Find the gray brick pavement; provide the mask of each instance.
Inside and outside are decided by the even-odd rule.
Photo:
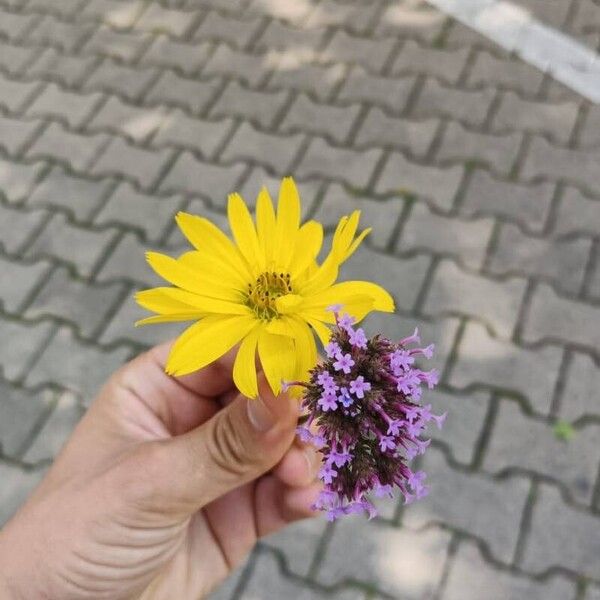
[[[177,334],[182,325],[135,329],[131,325],[142,313],[131,298],[136,289],[158,282],[143,260],[146,248],[180,252],[185,246],[171,219],[181,209],[202,213],[224,226],[226,193],[238,189],[251,203],[263,182],[276,195],[278,177],[290,173],[298,179],[305,203],[304,216],[318,218],[330,234],[339,216],[359,207],[374,230],[342,275],[380,280],[393,292],[400,314],[371,317],[366,326],[400,338],[416,324],[425,340],[437,342],[436,364],[443,382],[428,400],[449,415],[445,429],[431,432],[433,450],[425,462],[433,492],[427,501],[400,509],[395,501],[382,503],[382,517],[372,522],[352,518],[332,526],[318,519],[269,538],[213,597],[224,600],[317,599],[505,599],[594,600],[600,596],[598,479],[600,270],[600,109],[418,0],[386,1],[153,0],[30,0],[26,3],[0,0],[0,340],[0,383],[0,523],[8,519],[35,485],[104,380],[119,365],[141,349]],[[600,9],[597,1],[514,0],[546,22],[598,48]],[[559,440],[552,429],[557,418],[574,424],[571,440]]]

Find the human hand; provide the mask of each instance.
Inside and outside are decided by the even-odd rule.
[[[51,599],[197,599],[209,593],[251,550],[258,538],[275,531],[293,521],[313,514],[309,507],[320,489],[314,478],[319,464],[316,452],[293,439],[298,413],[298,403],[284,395],[274,398],[263,377],[259,376],[260,399],[248,400],[238,394],[232,383],[232,352],[199,372],[180,378],[169,377],[162,370],[170,345],[158,346],[124,366],[112,376],[75,430],[44,480],[17,514],[0,533],[0,587],[8,590],[2,598]]]

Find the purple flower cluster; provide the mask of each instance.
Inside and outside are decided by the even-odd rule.
[[[329,521],[345,514],[366,511],[371,519],[377,513],[370,499],[371,494],[377,497],[391,495],[394,486],[398,487],[407,503],[425,496],[428,490],[424,483],[425,475],[423,471],[412,472],[407,463],[416,456],[424,453],[431,441],[422,437],[427,424],[433,420],[441,428],[446,415],[436,415],[431,412],[431,405],[420,405],[423,383],[430,389],[437,385],[438,375],[435,370],[423,371],[415,364],[418,357],[431,358],[434,346],[408,348],[414,344],[420,344],[418,332],[396,343],[379,335],[368,340],[362,328],[353,328],[353,318],[339,314],[340,307],[332,307],[337,321],[326,349],[326,359],[312,370],[309,382],[305,384],[302,406],[308,416],[307,420],[297,431],[300,438],[318,448],[324,456],[319,476],[325,486],[313,508],[326,511]]]

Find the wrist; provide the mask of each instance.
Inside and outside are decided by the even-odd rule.
[[[0,530],[0,598],[8,600],[24,600],[27,596],[27,590],[23,587],[24,579],[19,577],[19,570],[16,566],[19,562],[19,557],[22,549],[17,545],[10,544],[6,530]]]

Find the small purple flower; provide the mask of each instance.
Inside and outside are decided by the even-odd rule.
[[[348,314],[344,314],[338,318],[337,325],[342,329],[347,330],[352,330],[352,326],[355,321],[354,317]]]
[[[338,399],[342,404],[344,408],[349,408],[354,401],[349,392],[347,387],[343,386],[340,389],[340,394]]]
[[[396,444],[394,441],[393,437],[389,436],[381,436],[379,440],[379,448],[380,448],[382,452],[384,452],[389,449],[390,450],[392,450],[396,448]]]
[[[333,364],[334,369],[337,371],[342,371],[346,374],[349,374],[351,372],[351,368],[355,365],[355,361],[354,361],[349,353],[344,354],[340,353],[336,357],[337,360]]]
[[[322,386],[324,387],[328,386],[334,382],[332,375],[327,371],[324,371],[320,372],[317,378],[317,382]]]
[[[421,409],[417,406],[409,405],[405,407],[404,411],[406,419],[410,422],[412,422],[419,417],[421,413]]]
[[[349,339],[352,346],[356,348],[365,349],[367,348],[367,339],[363,329],[361,327],[355,331],[353,329],[349,334]]]
[[[418,327],[416,327],[412,335],[401,340],[399,343],[402,346],[406,346],[410,344],[415,343],[419,344],[420,342],[420,338],[419,334]]]
[[[379,483],[374,487],[374,492],[375,496],[380,498],[387,496],[392,497],[393,491],[393,487],[389,484],[383,485]]]
[[[401,429],[406,423],[406,421],[398,419],[394,419],[396,420],[391,420],[388,424],[387,434],[395,436],[399,435]]]
[[[330,466],[332,465],[324,464],[320,470],[318,476],[323,482],[327,484],[331,484],[333,480],[339,473]]]
[[[390,363],[394,372],[402,370],[408,370],[414,362],[414,358],[408,351],[399,349],[394,352],[390,355]]]
[[[334,465],[339,468],[343,466],[347,463],[351,462],[352,457],[351,453],[347,450],[343,450],[341,451],[331,451],[330,453],[326,458],[326,462]]]
[[[354,394],[358,399],[364,399],[364,393],[371,390],[371,383],[365,381],[362,375],[355,379],[350,382],[350,393]]]
[[[339,345],[335,342],[331,342],[325,346],[325,350],[328,358],[334,358],[338,355],[337,354],[341,353],[341,349]]]
[[[433,344],[431,344],[424,348],[417,348],[410,350],[410,354],[414,355],[418,355],[420,354],[424,356],[428,359],[432,358],[435,347],[435,344],[431,343]]]
[[[437,385],[439,381],[439,372],[435,369],[430,370],[432,371],[425,372],[420,375],[427,384],[429,389],[433,389]]]
[[[313,435],[311,431],[307,428],[303,426],[299,426],[296,428],[296,432],[301,441],[305,443],[309,443],[313,441]]]
[[[332,411],[336,410],[337,406],[337,397],[334,392],[327,391],[323,393],[318,402],[319,407],[325,412]]]
[[[421,380],[417,371],[413,370],[407,372],[401,377],[397,380],[397,390],[409,396],[415,388],[419,386]]]

